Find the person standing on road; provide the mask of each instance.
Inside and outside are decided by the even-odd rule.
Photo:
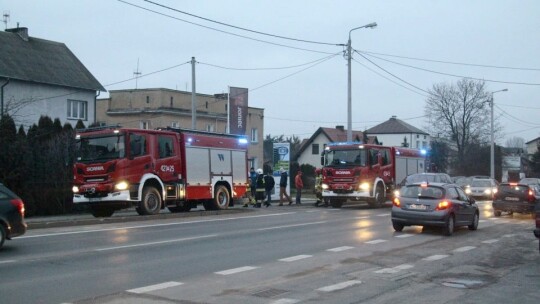
[[[275,181],[272,175],[272,172],[268,170],[267,175],[264,176],[265,186],[265,193],[266,199],[265,206],[268,207],[271,205],[271,197],[272,189],[273,191],[275,185]]]
[[[298,170],[298,172],[296,176],[295,177],[296,197],[296,204],[301,204],[301,197],[303,186],[302,175],[302,171],[300,170]]]
[[[315,193],[317,200],[315,204],[315,207],[319,207],[319,205],[323,202],[322,191],[322,170],[319,168],[318,167],[315,171]],[[326,201],[324,206],[327,207],[328,205]]]
[[[242,206],[244,207],[248,207],[251,203],[251,205],[255,205],[256,185],[257,174],[254,169],[253,167],[250,168],[249,177],[249,188],[250,190],[247,199],[249,200]]]
[[[291,206],[292,202],[291,197],[287,194],[286,190],[288,181],[288,175],[286,170],[282,167],[280,169],[280,202],[278,206],[283,206],[284,197],[285,197]]]
[[[256,190],[255,198],[256,202],[255,206],[256,208],[260,208],[265,199],[265,195],[266,191],[264,173],[263,175],[263,170],[259,168],[256,172],[257,173],[256,182]]]

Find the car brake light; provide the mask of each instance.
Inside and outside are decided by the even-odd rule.
[[[16,208],[17,208],[18,212],[23,216],[24,216],[25,210],[24,204],[22,200],[20,199],[13,199],[9,202]]]
[[[535,203],[536,199],[534,193],[535,192],[531,189],[529,189],[528,194],[528,202],[533,203]]]
[[[436,210],[444,210],[450,207],[451,205],[451,203],[447,201],[443,201],[441,202],[437,205]]]
[[[395,197],[397,198],[394,198],[393,203],[393,205],[397,207],[401,207],[401,203],[399,199],[400,198]]]

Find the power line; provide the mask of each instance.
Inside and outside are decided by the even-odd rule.
[[[296,47],[286,45],[267,41],[250,37],[229,32],[215,28],[196,23],[189,21],[176,17],[169,15],[153,10],[137,5],[133,4],[123,0],[116,0],[122,3],[144,10],[166,17],[180,21],[186,23],[204,28],[215,31],[234,36],[250,40],[264,43],[277,46],[304,51],[325,54],[331,54],[333,53]]]
[[[333,57],[341,53],[342,52],[325,57],[309,62],[297,65],[292,66],[280,67],[276,67],[254,68],[244,68],[226,67],[218,65],[208,63],[200,62],[196,62],[202,65],[205,65],[222,69],[230,70],[245,71],[249,71],[270,70],[278,70],[295,68],[304,66],[327,59],[331,57]]]
[[[536,126],[540,127],[540,124],[529,122],[525,121],[514,116],[510,114],[501,108],[496,104],[495,103],[495,107],[501,111],[504,115],[513,119],[514,120],[525,124],[525,126]]]
[[[146,0],[144,1],[146,2],[183,14],[200,19],[210,22],[241,30],[262,35],[283,39],[307,43],[324,45],[341,46],[344,44],[330,43],[313,41],[288,37],[271,34],[253,30],[233,25],[218,21],[203,17],[183,11],[161,4],[152,1]]]
[[[518,67],[500,66],[488,65],[476,64],[456,62],[438,60],[419,58],[411,57],[396,55],[381,53],[372,52],[366,51],[359,51],[362,53],[373,55],[373,54],[378,55],[391,57],[407,59],[421,61],[441,63],[457,65],[472,66],[489,68],[504,69],[520,70],[529,71],[540,71],[540,68],[524,68]]]
[[[540,107],[536,107],[524,106],[512,105],[497,103],[497,105],[502,106],[514,107],[518,108],[533,109],[540,109]]]
[[[413,66],[401,63],[386,59],[366,53],[366,55],[388,62],[398,65],[407,67],[432,73],[449,76],[470,79],[477,80],[481,81],[499,83],[512,84],[523,85],[540,86],[540,83],[531,83],[517,82],[501,81],[495,80],[483,79],[467,76],[453,74],[441,72]],[[363,56],[360,52],[356,52],[359,54],[363,57],[367,59],[365,56]]]

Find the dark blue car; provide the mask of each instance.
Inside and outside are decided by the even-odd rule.
[[[26,232],[27,226],[24,219],[25,208],[23,200],[1,183],[0,184],[0,249],[3,245],[5,240],[9,240],[14,237],[22,235]]]

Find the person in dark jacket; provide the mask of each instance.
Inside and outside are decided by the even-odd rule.
[[[258,168],[256,172],[257,174],[256,181],[255,186],[256,184],[255,202],[256,200],[255,208],[260,208],[262,204],[263,201],[264,203],[266,189],[264,175],[262,169]]]
[[[271,205],[271,194],[273,190],[275,185],[275,181],[272,175],[272,172],[268,170],[267,175],[264,176],[265,184],[265,193],[266,199],[265,206],[268,207]]]
[[[292,201],[288,194],[286,190],[288,181],[288,175],[286,170],[282,167],[280,169],[280,201],[279,206],[283,206],[284,196],[288,201],[290,206],[292,203]]]

